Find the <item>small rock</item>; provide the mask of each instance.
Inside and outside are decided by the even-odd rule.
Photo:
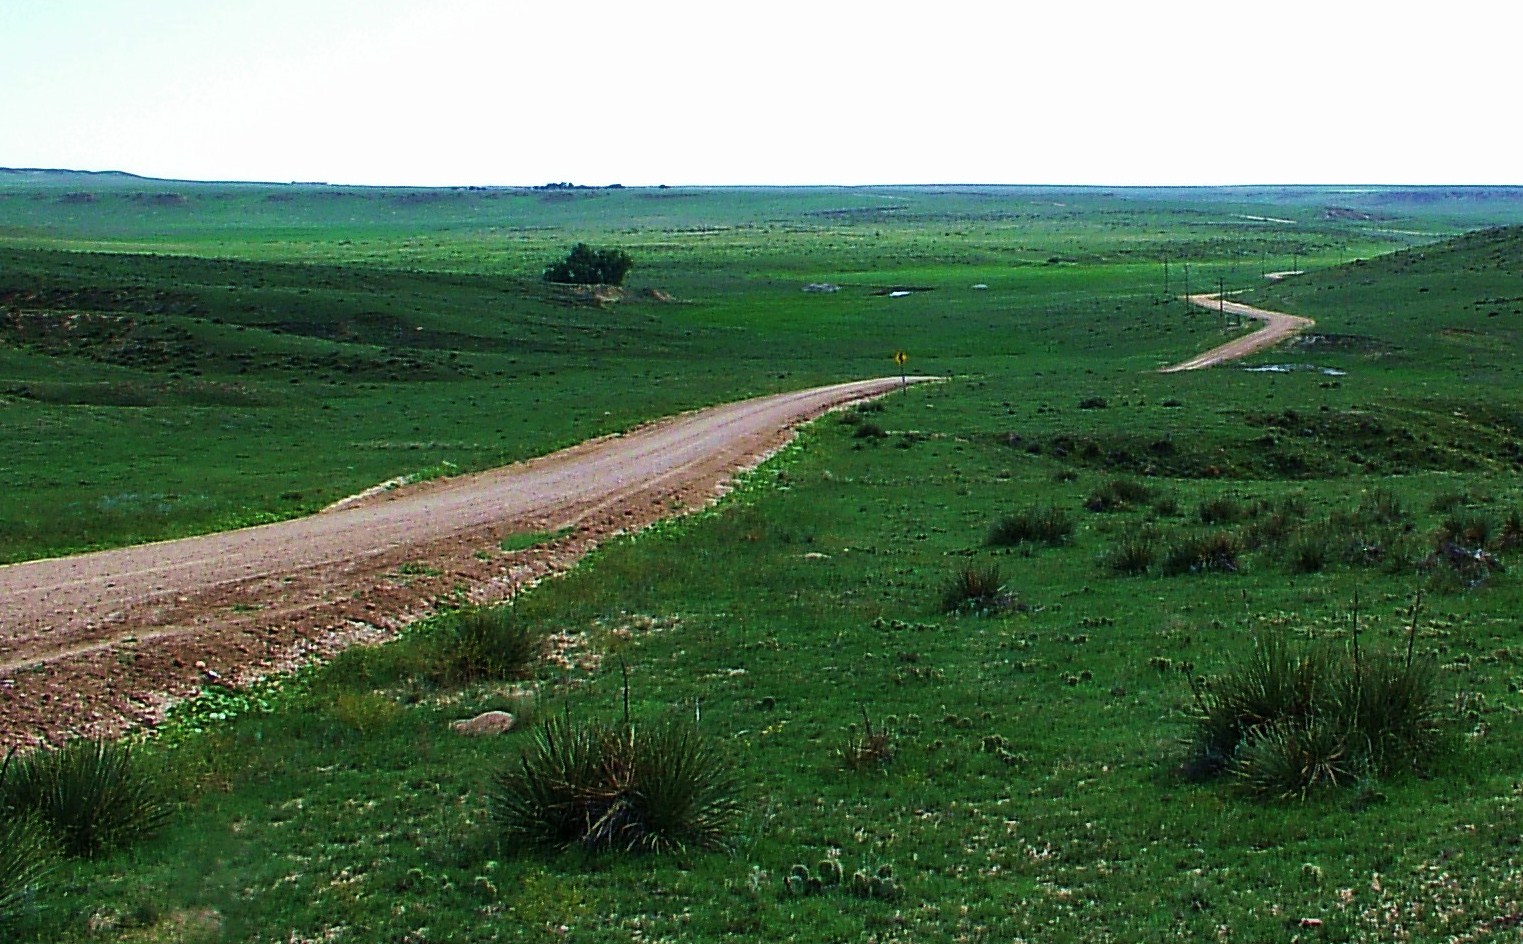
[[[481,736],[505,733],[513,729],[515,721],[514,716],[507,712],[494,710],[481,713],[473,718],[456,720],[451,723],[451,729],[466,736]]]

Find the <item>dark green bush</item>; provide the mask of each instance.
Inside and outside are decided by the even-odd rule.
[[[1355,512],[1356,517],[1362,522],[1368,524],[1387,525],[1398,524],[1409,520],[1410,515],[1399,495],[1389,488],[1379,487],[1368,490],[1362,495]]]
[[[1438,542],[1451,542],[1467,548],[1475,549],[1487,547],[1491,543],[1495,529],[1494,523],[1489,515],[1479,512],[1462,513],[1446,516],[1438,528]]]
[[[1075,525],[1072,517],[1065,512],[1052,506],[1035,506],[1001,518],[992,526],[985,543],[991,546],[1015,546],[1023,544],[1037,544],[1049,546],[1059,546],[1069,541],[1074,533]]]
[[[862,421],[857,424],[853,433],[854,438],[863,439],[881,439],[887,436],[887,431],[878,423],[870,421]]]
[[[1253,503],[1247,511],[1248,522],[1244,530],[1244,542],[1249,549],[1278,549],[1283,547],[1299,529],[1309,515],[1309,508],[1299,496],[1286,496],[1276,500],[1260,500]]]
[[[36,815],[58,839],[64,852],[75,857],[92,857],[129,846],[155,833],[169,816],[169,806],[162,786],[134,757],[130,748],[118,742],[76,739],[55,750],[43,749],[15,759],[0,786],[0,809],[8,816]]]
[[[728,760],[688,723],[670,719],[645,725],[584,722],[567,716],[541,724],[522,756],[494,778],[490,801],[493,818],[504,837],[557,848],[655,852],[725,848],[739,813],[739,787]]]
[[[437,682],[460,684],[489,680],[517,679],[527,677],[544,653],[546,640],[542,632],[517,618],[510,608],[503,606],[465,608],[451,615],[435,638]]]
[[[620,285],[634,264],[633,258],[624,250],[593,248],[584,243],[576,243],[564,259],[547,265],[543,273],[543,278],[546,282],[588,285]]]

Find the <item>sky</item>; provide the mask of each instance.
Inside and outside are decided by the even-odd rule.
[[[558,2],[489,0],[0,0],[0,166],[114,170],[165,178],[401,185],[663,184],[676,185],[967,183],[1138,185],[1327,184],[1523,184],[1515,42],[1523,29],[1523,4],[1463,0],[1411,6],[1350,0],[1091,2],[1072,0],[981,2],[643,0]]]

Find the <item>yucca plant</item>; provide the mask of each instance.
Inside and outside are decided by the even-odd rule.
[[[653,852],[724,848],[739,812],[739,785],[726,758],[690,724],[671,719],[640,725],[580,721],[568,715],[542,723],[522,755],[495,777],[490,800],[493,817],[504,836],[553,847]]]
[[[18,919],[30,908],[32,897],[41,881],[54,866],[57,856],[56,842],[36,814],[11,810],[0,800],[0,928]],[[0,799],[17,750],[13,746],[0,764]]]
[[[1256,640],[1253,653],[1239,669],[1208,683],[1194,683],[1195,705],[1192,716],[1191,757],[1185,768],[1204,773],[1231,772],[1254,795],[1276,798],[1304,797],[1321,786],[1413,769],[1437,751],[1441,738],[1441,707],[1437,671],[1432,661],[1414,656],[1415,623],[1406,654],[1313,648],[1295,653],[1276,635]]]
[[[1331,711],[1350,732],[1354,748],[1365,758],[1371,771],[1384,774],[1418,766],[1439,747],[1441,710],[1436,665],[1429,659],[1403,658],[1395,653],[1365,653],[1359,660],[1347,659],[1331,683]]]
[[[0,785],[0,809],[10,816],[36,815],[53,833],[68,856],[93,857],[130,845],[155,833],[169,816],[169,806],[159,782],[137,762],[130,747],[114,741],[75,739],[56,750],[41,749],[14,760]]]
[[[1252,654],[1239,669],[1208,683],[1195,683],[1195,707],[1192,718],[1194,730],[1193,747],[1200,763],[1209,769],[1220,770],[1230,765],[1240,746],[1273,725],[1289,722],[1306,723],[1316,708],[1323,659],[1316,653],[1294,654],[1279,636],[1257,638]]]
[[[1350,748],[1347,735],[1336,724],[1323,720],[1302,721],[1291,719],[1266,726],[1239,751],[1232,768],[1233,774],[1249,793],[1267,799],[1304,799],[1316,790],[1352,782],[1357,778],[1360,767]]]

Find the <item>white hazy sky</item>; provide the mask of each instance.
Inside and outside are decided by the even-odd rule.
[[[0,0],[0,166],[123,170],[155,177],[394,184],[839,184],[951,182],[1093,184],[1367,183],[1523,184],[1517,58],[1523,7],[1509,0],[1402,5],[1354,0],[1087,2],[894,2],[671,0],[523,2],[508,0]]]

